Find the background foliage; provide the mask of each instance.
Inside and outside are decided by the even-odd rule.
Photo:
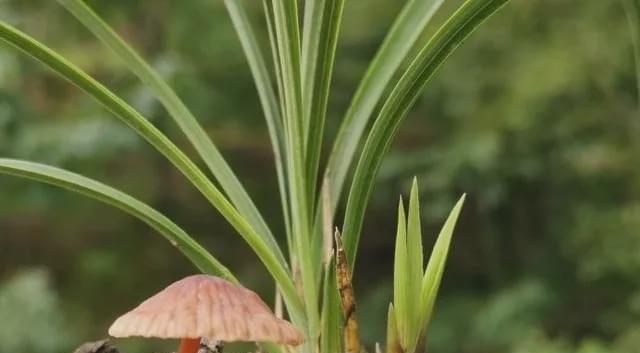
[[[636,352],[640,346],[640,151],[640,125],[632,47],[622,2],[589,0],[512,1],[476,33],[443,68],[405,124],[382,171],[366,220],[355,284],[360,303],[362,333],[368,346],[384,339],[384,321],[391,293],[397,193],[407,194],[414,174],[420,183],[424,234],[434,234],[459,195],[467,191],[467,200],[459,222],[435,315],[427,335],[430,352],[542,352]],[[136,220],[89,200],[45,186],[0,175],[0,352],[69,352],[78,342],[104,337],[108,324],[119,314],[169,282],[192,271],[191,265]],[[0,48],[0,155],[52,163],[119,186],[172,216],[267,299],[273,297],[270,282],[242,241],[168,163],[90,99],[36,63],[2,44]],[[216,1],[90,1],[91,6],[141,51],[170,81],[222,149],[278,235],[282,233],[275,175],[267,134],[249,71],[223,5]],[[155,100],[120,63],[55,2],[36,0],[0,0],[0,17],[46,43],[116,90],[184,147],[188,145]],[[329,135],[334,133],[356,84],[402,2],[390,0],[347,1],[328,118]],[[161,342],[126,341],[124,346],[131,351],[170,350]],[[255,6],[253,14],[266,42],[266,29]]]

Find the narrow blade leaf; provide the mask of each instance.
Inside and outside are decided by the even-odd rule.
[[[375,178],[380,167],[382,160],[398,130],[401,123],[422,93],[426,85],[437,70],[454,50],[485,20],[505,4],[509,0],[467,0],[445,23],[418,54],[401,78],[385,102],[368,136],[357,166],[350,191],[347,205],[344,228],[345,248],[352,264],[354,263],[366,206],[374,186]]]
[[[89,7],[81,0],[57,0],[67,9],[101,41],[111,49],[129,68],[136,75],[151,89],[195,148],[240,213],[244,216],[277,256],[282,264],[287,265],[284,257],[272,233],[255,205],[217,148],[197,120],[171,87],[123,39]],[[266,113],[272,113],[272,106],[265,86],[259,85],[261,96],[265,96],[263,104]],[[241,12],[233,11],[234,23],[238,22],[242,23],[242,19],[238,20]],[[239,33],[244,34],[241,38],[246,37],[246,30]],[[239,6],[231,4],[231,10]],[[276,129],[269,125],[269,131]],[[276,140],[274,147],[279,147]],[[280,157],[277,150],[276,157]]]
[[[285,107],[284,114],[286,136],[287,160],[287,173],[289,177],[289,185],[291,217],[295,248],[295,256],[299,261],[306,313],[307,312],[309,341],[315,343],[319,337],[318,284],[316,277],[320,264],[312,261],[316,257],[311,254],[322,250],[310,246],[310,220],[309,216],[310,206],[308,198],[308,182],[304,164],[306,150],[304,134],[305,118],[302,109],[300,59],[300,40],[297,1],[285,0],[272,0],[274,26],[278,51],[279,64],[282,81]]]
[[[235,282],[238,282],[231,272],[183,230],[169,219],[151,207],[127,194],[102,183],[75,173],[47,165],[20,160],[0,158],[0,173],[17,176],[56,186],[84,195],[120,209],[139,219],[153,228],[166,238],[169,242],[177,248],[202,272],[219,276]]]
[[[450,213],[438,236],[437,240],[432,251],[422,282],[421,297],[418,310],[420,321],[421,334],[425,331],[432,314],[433,308],[442,277],[454,229],[465,199],[465,195],[463,195],[456,204]]]
[[[195,164],[174,144],[152,124],[129,105],[90,76],[41,43],[5,23],[0,20],[0,38],[38,60],[90,95],[124,122],[145,139],[169,160],[209,201],[244,239],[258,256],[275,280],[281,285],[286,302],[292,315],[303,322],[302,306],[288,270],[266,243],[236,209]]]
[[[406,219],[402,197],[399,202],[398,211],[398,220],[394,258],[394,298],[393,303],[395,307],[395,323],[399,341],[402,346],[406,348],[406,330],[409,314],[409,307],[413,305],[409,300],[408,287],[409,275],[407,249],[407,238]]]
[[[285,193],[281,195],[282,202],[286,209],[284,215],[286,234],[287,232],[287,243],[289,252],[290,260],[291,261],[296,248],[291,217],[290,192],[289,187],[291,183],[289,179],[287,162],[290,158],[287,154],[287,125],[282,123],[284,112],[283,110],[285,106],[283,80],[279,64],[280,62],[280,55],[278,49],[278,44],[275,31],[275,20],[271,0],[263,0],[263,8],[267,27],[276,82],[278,97],[279,108],[278,110],[280,118],[282,131],[284,135],[282,144],[283,162],[283,173],[285,176],[285,183],[284,187]]]
[[[417,181],[414,177],[410,195],[407,228],[407,244],[410,276],[411,282],[420,281],[424,270],[423,259],[424,254],[423,251],[422,236],[421,223],[420,204],[418,190]]]
[[[307,125],[305,131],[307,151],[306,156],[306,170],[308,181],[308,188],[309,200],[313,205],[322,146],[327,104],[329,95],[336,50],[344,5],[344,0],[307,0],[305,4],[305,11],[302,52],[302,78],[303,102],[304,114],[308,114]],[[313,215],[313,209],[309,212]]]
[[[384,92],[391,86],[393,76],[407,56],[425,28],[445,0],[410,0],[405,5],[397,17],[359,85],[341,125],[330,155],[326,172],[331,182],[331,195],[334,202],[334,211],[341,194],[345,180],[363,134],[372,114]]]
[[[285,166],[286,156],[284,133],[280,109],[267,66],[266,61],[258,44],[255,33],[250,23],[245,10],[238,0],[225,0],[225,4],[237,34],[251,70],[265,117],[274,155],[276,170],[287,237],[290,237],[290,212],[287,198],[288,196],[287,178]]]
[[[414,178],[412,185],[410,196],[407,225],[407,275],[408,279],[407,284],[407,299],[408,303],[418,303],[421,295],[421,283],[424,269],[423,266],[423,251],[421,226],[418,189],[416,177]],[[413,352],[420,329],[419,327],[420,321],[419,311],[414,310],[407,310],[408,316],[406,320],[407,347],[407,352]]]

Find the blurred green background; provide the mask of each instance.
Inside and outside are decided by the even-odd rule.
[[[561,353],[640,352],[640,120],[630,32],[621,1],[583,0],[514,0],[474,34],[441,70],[407,120],[384,164],[367,216],[355,277],[362,331],[368,347],[384,339],[386,309],[390,298],[396,199],[407,192],[412,176],[417,175],[422,193],[425,242],[431,244],[447,212],[463,191],[468,193],[428,337],[428,351],[442,353]],[[113,319],[170,282],[195,271],[185,259],[148,227],[120,212],[73,194],[0,174],[0,352],[68,352],[82,342],[102,338]],[[2,43],[0,47],[0,155],[49,163],[91,176],[139,197],[175,219],[269,302],[273,296],[272,283],[251,251],[197,192],[154,150],[84,94],[27,57]],[[227,157],[277,234],[283,234],[274,168],[267,132],[248,68],[222,3],[214,0],[94,0],[89,2],[172,83]],[[134,76],[53,0],[0,0],[0,17],[56,49],[123,96],[184,147],[189,148],[166,113]],[[404,0],[349,0],[346,7],[329,111],[327,143],[331,141],[356,85]],[[119,339],[118,344],[129,352],[171,351],[175,342]],[[265,45],[266,33],[258,1],[246,0]],[[439,20],[461,2],[453,0],[441,10]]]

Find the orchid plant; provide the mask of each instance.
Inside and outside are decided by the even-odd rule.
[[[213,178],[151,122],[119,96],[58,53],[8,23],[0,22],[0,39],[33,57],[94,98],[148,142],[182,173],[248,244],[274,279],[288,316],[305,334],[305,343],[298,349],[302,352],[358,352],[363,350],[358,338],[353,291],[350,284],[366,209],[380,165],[402,122],[437,70],[454,50],[485,20],[509,0],[466,0],[439,25],[439,29],[425,42],[420,38],[445,0],[408,0],[395,20],[362,79],[340,124],[340,129],[328,153],[323,153],[323,137],[335,58],[345,0],[262,0],[271,51],[265,54],[258,44],[258,36],[240,0],[224,0],[254,79],[273,148],[286,240],[284,250],[241,183],[195,117],[162,77],[97,14],[82,0],[57,0],[69,11],[98,39],[113,51],[155,95],[190,142]],[[423,266],[418,191],[414,183],[406,217],[402,201],[399,208],[396,248],[393,304],[389,307],[387,351],[413,353],[420,349],[439,285],[453,230],[464,199],[455,205],[442,229],[425,270]],[[21,160],[1,158],[0,172],[55,185],[93,198],[121,209],[151,226],[173,244],[201,271],[238,282],[234,274],[184,230],[167,217],[143,202],[119,190],[81,175],[52,166]],[[344,219],[335,219],[336,210],[342,198],[346,198]],[[339,230],[333,243],[335,224]]]

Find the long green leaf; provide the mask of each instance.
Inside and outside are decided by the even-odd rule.
[[[305,4],[305,14],[303,32],[302,59],[302,82],[304,114],[309,116],[306,120],[305,133],[307,150],[306,155],[306,170],[308,181],[308,195],[310,203],[314,201],[313,196],[316,190],[317,177],[322,146],[327,104],[328,100],[338,38],[341,24],[344,5],[344,0],[307,0]]]
[[[409,265],[409,277],[412,282],[419,282],[422,276],[424,270],[423,263],[423,249],[421,224],[420,203],[416,177],[413,180],[410,196],[407,224],[407,242]]]
[[[407,284],[407,301],[410,303],[419,303],[420,291],[424,268],[423,267],[423,251],[420,212],[417,179],[414,177],[410,195],[407,224],[407,275],[408,279]],[[405,348],[409,347],[408,352],[414,352],[411,348],[415,346],[419,331],[420,317],[416,310],[410,310],[406,319],[406,330],[407,335]]]
[[[317,342],[319,322],[317,281],[314,275],[318,272],[314,267],[311,254],[314,251],[310,245],[310,224],[309,213],[310,207],[307,196],[308,185],[305,170],[305,148],[304,129],[305,123],[302,108],[300,64],[300,45],[297,1],[287,0],[273,0],[272,2],[276,40],[278,48],[279,65],[282,78],[285,108],[284,118],[286,126],[289,186],[292,229],[295,240],[295,257],[299,260],[305,306],[308,323],[308,330],[310,344]]]
[[[248,19],[246,12],[238,0],[225,0],[225,5],[228,11],[246,57],[254,79],[266,121],[274,155],[284,221],[288,240],[291,236],[290,223],[290,212],[287,198],[289,194],[285,166],[286,155],[283,125],[277,98],[273,88],[266,62],[258,44],[255,33]]]
[[[279,66],[283,90],[284,112],[285,124],[294,129],[288,134],[295,133],[295,137],[301,141],[300,146],[295,146],[301,149],[301,155],[304,156],[304,114],[302,114],[302,96],[300,64],[300,42],[297,1],[288,0],[271,0],[274,29],[279,61],[275,64]]]
[[[278,257],[282,264],[286,266],[286,261],[272,233],[250,197],[210,138],[184,103],[165,81],[129,45],[82,0],[57,0],[65,7],[99,39],[109,47],[130,69],[137,76],[151,89],[176,122],[202,158],[238,210],[249,222],[256,231],[265,241],[270,248]],[[247,29],[242,27],[243,20],[242,15],[234,1],[230,1],[229,8],[235,23],[240,23],[235,27],[240,27],[240,34],[242,38],[246,37]],[[267,86],[258,85],[261,97],[265,96],[263,106],[268,117],[273,118],[272,113],[273,106],[269,100]],[[269,126],[270,132],[277,128]],[[276,161],[280,158],[277,150]],[[279,147],[277,143],[273,147]]]
[[[383,94],[392,85],[392,78],[436,12],[445,0],[410,0],[405,5],[395,20],[358,87],[341,125],[330,155],[325,175],[329,178],[334,211],[340,198],[346,177],[348,173],[362,136],[373,112]]]
[[[356,252],[367,202],[373,189],[376,176],[383,158],[398,130],[400,124],[423,92],[426,85],[437,70],[448,57],[463,41],[471,33],[486,19],[504,5],[509,0],[467,0],[446,22],[437,32],[420,52],[407,69],[385,102],[368,136],[356,169],[349,195],[346,212],[344,228],[345,246],[351,262],[355,262]]]
[[[407,232],[406,219],[402,197],[399,202],[398,211],[398,218],[394,258],[394,285],[393,302],[395,309],[396,328],[399,340],[403,348],[406,348],[406,343],[408,318],[410,315],[410,307],[414,304],[409,300],[411,299],[408,292],[410,280],[407,243]]]
[[[58,54],[32,38],[5,23],[0,20],[0,38],[38,60],[86,92],[112,112],[151,144],[179,169],[187,178],[209,201],[247,242],[257,255],[277,282],[281,285],[286,302],[292,315],[303,318],[302,306],[287,268],[282,264],[266,243],[217,188],[207,178],[203,172],[176,146],[154,126],[134,109],[121,99],[81,70],[67,61]]]
[[[327,107],[338,38],[341,24],[344,5],[344,0],[311,0],[305,2],[305,13],[303,31],[302,54],[302,78],[303,102],[304,114],[308,115],[308,125],[305,131],[306,143],[307,148],[305,162],[307,180],[307,198],[312,208],[317,190],[317,180],[323,141]],[[322,269],[319,264],[322,260],[322,233],[320,226],[323,213],[319,198],[316,203],[317,209],[310,209],[310,215],[315,215],[316,219],[311,219],[312,230],[311,255],[315,270]],[[326,215],[332,220],[333,216],[332,204],[328,204],[330,212]],[[321,279],[320,272],[314,275],[317,281]],[[324,189],[329,181],[325,179]],[[321,195],[328,195],[326,191]]]
[[[269,39],[276,84],[278,92],[278,97],[280,117],[282,121],[283,110],[285,106],[284,97],[284,91],[282,75],[279,64],[280,58],[275,30],[275,20],[271,0],[263,0],[263,7]],[[285,198],[282,202],[286,207],[286,211],[284,215],[288,249],[291,261],[296,248],[295,241],[292,230],[291,209],[289,202],[290,193],[289,189],[290,181],[286,178],[285,190],[286,188],[286,194],[280,196]],[[286,147],[287,138],[288,134],[287,129],[287,125],[280,123],[284,134],[283,151],[285,164],[288,159]],[[288,166],[286,164],[283,168],[286,176]]]
[[[420,319],[420,330],[419,334],[424,334],[427,325],[431,317],[435,301],[442,277],[451,241],[452,235],[465,199],[465,195],[463,195],[456,204],[450,213],[438,236],[430,257],[421,285],[421,297],[419,303],[417,312]],[[412,346],[414,350],[418,340],[416,340]]]
[[[132,215],[152,227],[162,235],[179,250],[202,272],[212,274],[237,282],[237,280],[229,270],[216,259],[182,229],[162,214],[146,204],[123,192],[91,179],[78,174],[54,167],[42,164],[19,160],[0,158],[0,173],[17,176],[57,186],[92,198],[120,209]]]
[[[318,64],[319,54],[323,29],[323,24],[327,0],[306,0],[304,3],[304,14],[302,30],[301,59],[301,80],[302,100],[303,114],[310,117],[312,105],[314,90],[316,83],[316,68]],[[308,118],[304,127],[305,139],[309,139],[309,123]]]

